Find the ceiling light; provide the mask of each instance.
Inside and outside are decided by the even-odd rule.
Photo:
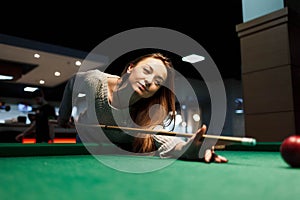
[[[191,55],[183,57],[182,60],[183,61],[191,63],[194,63],[199,62],[205,60],[205,57],[199,55],[193,54],[191,54]]]
[[[13,76],[4,75],[0,75],[0,80],[12,80],[13,78]]]
[[[26,87],[25,86],[24,91],[29,92],[33,92],[37,90],[39,88],[35,87]]]
[[[53,74],[56,76],[60,76],[62,74],[58,71],[57,71]]]
[[[36,58],[40,58],[40,54],[35,53],[34,56]]]
[[[45,81],[44,80],[40,80],[39,83],[41,84],[45,84]]]
[[[81,61],[76,61],[75,64],[77,66],[81,66]]]

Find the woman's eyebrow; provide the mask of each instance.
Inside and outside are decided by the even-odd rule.
[[[151,74],[154,70],[153,67],[149,64],[144,64],[150,68]]]
[[[150,64],[146,64],[150,69],[151,73],[153,73],[154,69],[153,68]],[[164,81],[164,78],[159,75],[157,75],[154,77],[161,79],[161,81]]]
[[[156,76],[157,79],[161,79],[159,80],[163,82],[165,81],[162,77],[158,75],[159,76]]]

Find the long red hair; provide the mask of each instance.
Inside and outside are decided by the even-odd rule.
[[[122,82],[126,82],[128,75],[126,77],[127,70],[130,65],[135,67],[138,63],[144,59],[149,58],[153,58],[161,60],[164,64],[168,72],[167,79],[165,82],[154,95],[148,98],[143,98],[130,107],[130,114],[133,121],[141,128],[148,129],[153,129],[156,125],[169,126],[173,121],[175,124],[175,106],[174,83],[174,73],[173,66],[169,58],[160,53],[152,53],[139,57],[131,62],[127,65],[122,73]],[[141,153],[150,152],[154,151],[155,147],[153,138],[148,134],[139,133],[135,138],[133,144],[133,151]]]

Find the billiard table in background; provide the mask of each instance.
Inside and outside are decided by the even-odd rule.
[[[147,156],[112,155],[107,154],[97,155],[91,155],[85,146],[81,144],[18,144],[1,143],[0,148],[0,178],[1,182],[0,191],[1,200],[26,199],[128,199],[219,199],[267,200],[299,199],[300,193],[299,185],[300,181],[300,169],[292,168],[285,163],[281,157],[279,150],[280,143],[259,143],[254,147],[247,147],[239,145],[227,145],[216,151],[229,159],[229,163],[206,163],[178,160],[174,159],[172,163],[163,168],[145,173],[136,173],[121,171],[110,167],[99,161],[98,157],[125,165],[129,168],[141,163],[147,165],[159,162],[169,162],[170,159],[161,159],[157,157]],[[91,144],[93,147],[98,148],[97,144]]]
[[[17,143],[17,141],[15,139],[16,136],[21,133],[25,130],[30,126],[30,124],[18,123],[4,123],[6,124],[0,123],[0,143]],[[72,138],[76,138],[76,129],[74,128],[62,128],[55,125],[53,125],[54,135],[55,133],[54,138],[68,138],[66,139]],[[33,133],[26,136],[26,139],[30,139],[35,138],[35,137],[34,133]]]

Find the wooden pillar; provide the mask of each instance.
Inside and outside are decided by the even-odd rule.
[[[268,142],[277,141],[281,141],[288,136],[294,134],[300,134],[300,19],[298,11],[288,7],[287,7],[263,16],[236,26],[236,30],[240,39],[243,93],[245,117],[245,132],[246,136],[254,137],[259,141]]]

